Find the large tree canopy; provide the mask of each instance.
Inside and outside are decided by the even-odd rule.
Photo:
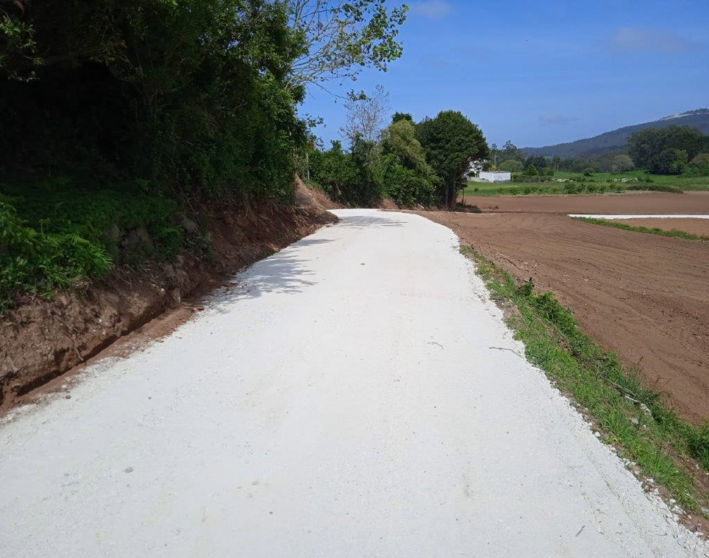
[[[653,166],[653,160],[669,149],[683,150],[690,159],[709,148],[709,138],[701,133],[698,129],[688,126],[670,126],[666,128],[648,128],[635,133],[628,139],[628,153],[637,167],[647,169]],[[662,159],[667,159],[667,152]]]
[[[294,84],[321,83],[333,78],[345,78],[354,79],[365,67],[372,67],[386,72],[389,63],[401,56],[403,47],[396,40],[399,26],[404,22],[408,8],[404,5],[388,9],[385,0],[287,0],[291,26],[301,38],[304,46],[303,52],[294,62],[291,80]]]
[[[110,167],[139,181],[193,191],[236,192],[243,196],[289,193],[294,170],[293,154],[303,145],[305,126],[296,116],[296,106],[303,98],[306,84],[334,77],[354,77],[364,67],[383,69],[402,52],[395,39],[398,25],[404,20],[406,8],[387,8],[381,0],[0,0],[0,169],[12,167],[54,172],[62,167],[98,169]]]
[[[434,184],[438,181],[435,173],[426,160],[425,152],[416,137],[415,125],[410,118],[399,118],[395,117],[395,121],[384,131],[381,148],[382,152],[382,173],[386,194],[401,206],[409,207],[417,204],[428,205],[434,202]]]
[[[417,137],[425,151],[427,160],[439,178],[439,182],[437,190],[440,202],[450,206],[454,205],[458,190],[464,186],[465,177],[472,161],[489,158],[489,150],[486,140],[480,129],[462,114],[456,111],[445,111],[440,113],[434,119],[426,119],[417,125]]]

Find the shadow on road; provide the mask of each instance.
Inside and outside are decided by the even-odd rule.
[[[358,229],[382,227],[399,227],[405,224],[403,221],[393,219],[392,217],[386,218],[375,216],[345,216],[340,218],[340,222],[335,226],[340,227]]]
[[[336,239],[304,238],[289,248],[255,264],[250,268],[234,277],[226,286],[212,294],[209,305],[217,312],[226,313],[231,310],[230,305],[239,300],[256,298],[268,293],[296,294],[318,283],[310,279],[315,274],[308,268],[303,248],[331,243]],[[336,226],[354,229],[363,229],[385,227],[401,227],[406,223],[393,217],[365,216],[344,216]]]
[[[212,294],[209,302],[211,307],[219,313],[229,313],[231,304],[240,300],[257,298],[268,293],[296,294],[318,283],[310,279],[314,274],[308,267],[301,248],[310,246],[326,244],[335,241],[327,239],[304,239],[292,246],[293,249],[278,253],[256,263],[252,267],[237,275],[225,286]]]

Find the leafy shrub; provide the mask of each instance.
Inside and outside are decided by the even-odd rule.
[[[692,159],[689,165],[690,170],[697,175],[703,176],[705,175],[709,175],[709,153],[700,153]]]
[[[6,310],[17,292],[24,292],[48,294],[54,287],[65,287],[84,277],[99,277],[104,275],[110,270],[112,263],[111,259],[105,251],[76,234],[72,233],[59,234],[41,233],[28,226],[25,221],[18,217],[15,209],[7,203],[0,202],[0,281],[0,311]]]
[[[499,164],[499,169],[501,170],[515,173],[523,171],[523,163],[520,161],[511,159],[503,161]]]
[[[665,184],[634,184],[626,187],[627,190],[636,191],[655,191],[675,193],[683,193],[682,189],[676,186]]]
[[[664,150],[650,160],[649,169],[653,174],[670,175],[675,175],[680,174],[685,170],[688,160],[688,156],[686,151],[674,148],[669,148]]]
[[[563,187],[562,188],[562,192],[569,195],[578,194],[581,190],[581,188],[577,185],[573,183],[565,183]]]
[[[183,230],[175,224],[178,205],[175,201],[156,195],[149,195],[133,187],[126,186],[123,190],[105,188],[96,190],[79,186],[66,176],[51,180],[14,179],[11,186],[6,183],[1,186],[5,194],[0,196],[0,310],[5,310],[20,293],[49,295],[53,289],[67,287],[84,278],[100,278],[112,269],[114,262],[122,263],[128,257],[146,257],[171,258],[177,254],[183,245]],[[148,232],[152,246],[137,246],[135,255],[120,245],[127,233],[141,228]]]

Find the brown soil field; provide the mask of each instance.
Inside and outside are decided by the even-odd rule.
[[[537,292],[552,291],[564,305],[573,311],[583,331],[606,349],[615,351],[627,366],[637,369],[647,386],[666,393],[672,406],[684,417],[695,423],[709,419],[709,244],[599,226],[559,215],[539,214],[477,214],[421,211],[421,215],[453,229],[461,239],[462,244],[469,245],[506,270],[524,281],[532,277]],[[596,205],[606,203],[602,198],[591,199]],[[487,199],[494,204],[502,201]],[[527,201],[510,199],[516,203]]]
[[[650,193],[634,193],[599,195],[561,196],[502,196],[494,197],[466,196],[465,204],[484,212],[566,213],[607,214],[709,214],[709,192],[687,192],[683,194],[654,192]]]
[[[625,219],[611,220],[614,222],[636,227],[657,228],[666,231],[680,231],[699,236],[704,236],[709,237],[709,219],[685,219],[677,218],[642,219]]]

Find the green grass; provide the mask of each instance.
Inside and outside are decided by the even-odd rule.
[[[555,173],[553,180],[581,181],[573,184],[553,181],[547,182],[538,182],[481,183],[469,182],[465,190],[465,196],[537,195],[590,194],[602,194],[622,192],[626,190],[669,191],[679,192],[686,191],[702,191],[709,190],[709,176],[692,177],[688,176],[672,176],[650,175],[642,171],[636,171],[625,173],[596,173],[589,177],[585,176],[581,173],[560,172]]]
[[[706,508],[709,495],[704,493],[689,471],[680,465],[687,460],[695,460],[705,471],[709,469],[709,426],[696,428],[681,419],[670,410],[661,395],[645,388],[634,373],[624,370],[615,354],[605,351],[581,332],[572,313],[560,305],[551,293],[534,294],[531,283],[521,283],[467,246],[461,251],[476,260],[478,272],[485,281],[493,299],[516,310],[509,319],[509,324],[518,339],[525,344],[526,358],[544,371],[560,390],[568,395],[591,417],[604,441],[615,446],[621,455],[636,463],[644,475],[663,485],[684,509],[697,513]]]
[[[610,227],[628,231],[659,235],[662,236],[679,238],[684,240],[709,242],[709,237],[705,236],[696,235],[676,230],[667,231],[662,229],[628,225],[623,223],[619,223],[609,220],[582,217],[578,219],[588,223]]]
[[[136,185],[122,184],[118,187],[90,187],[66,176],[47,179],[9,177],[3,176],[0,180],[0,314],[14,303],[18,295],[26,294],[50,296],[54,289],[68,287],[86,279],[98,279],[109,273],[116,263],[139,263],[148,258],[170,258],[177,254],[183,243],[183,230],[176,224],[177,202],[155,194],[148,195]],[[127,232],[143,228],[150,237],[151,243],[137,242],[127,248],[120,245],[121,239]]]

